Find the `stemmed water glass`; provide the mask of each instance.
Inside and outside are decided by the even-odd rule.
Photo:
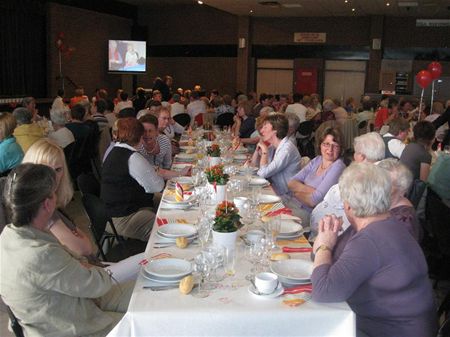
[[[209,294],[205,288],[205,279],[209,276],[211,269],[211,264],[210,257],[206,254],[204,252],[200,252],[194,259],[194,271],[200,275],[200,280],[199,285],[197,291],[193,292],[193,296],[196,297],[203,298],[209,296]]]
[[[211,246],[204,249],[205,252],[210,254],[212,257],[211,273],[209,278],[208,281],[213,282],[219,282],[223,280],[223,277],[220,277],[217,272],[218,269],[223,266],[224,260],[224,247],[221,247]]]
[[[199,218],[196,226],[197,228],[198,237],[202,248],[203,249],[208,241],[209,237],[210,237],[211,227],[211,219],[208,217],[202,217],[200,218]]]
[[[252,265],[252,267],[249,274],[246,275],[246,280],[253,280],[255,276],[255,275],[258,271],[258,263],[260,263],[264,255],[265,249],[264,251],[264,246],[262,241],[257,241],[259,242],[253,242],[249,245],[245,247],[245,257]]]

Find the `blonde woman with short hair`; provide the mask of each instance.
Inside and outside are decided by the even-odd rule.
[[[55,170],[56,176],[57,215],[58,219],[52,227],[51,232],[61,243],[75,253],[81,256],[88,256],[94,253],[94,249],[89,237],[73,224],[73,223],[62,211],[72,199],[73,195],[73,189],[63,150],[55,143],[49,139],[43,138],[32,145],[27,152],[23,160],[23,163],[43,164],[48,166]]]

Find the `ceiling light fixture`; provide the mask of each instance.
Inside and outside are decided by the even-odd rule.
[[[352,12],[355,12],[357,10],[354,8],[352,8]]]
[[[389,7],[390,5],[389,1],[388,3],[387,1],[386,6]]]
[[[252,8],[249,12],[251,15],[253,12]]]
[[[343,2],[347,3],[350,1],[346,0]]]
[[[203,1],[199,0],[196,2],[200,5],[203,5]]]

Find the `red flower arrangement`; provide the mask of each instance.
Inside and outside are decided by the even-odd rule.
[[[220,165],[216,165],[206,169],[205,172],[208,182],[212,184],[221,185],[226,185],[229,179],[229,175],[224,173],[224,167],[221,163]]]

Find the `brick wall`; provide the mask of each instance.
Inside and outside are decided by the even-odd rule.
[[[54,96],[61,83],[55,79],[59,72],[58,54],[55,42],[59,33],[63,32],[65,36],[65,44],[76,49],[70,57],[63,56],[62,61],[64,74],[72,79],[75,83],[84,87],[87,95],[92,96],[96,88],[106,88],[113,96],[116,89],[122,87],[122,75],[107,74],[108,39],[130,39],[132,21],[128,19],[78,8],[61,5],[48,2],[47,15],[47,35],[48,55],[47,59],[48,95]],[[73,87],[66,82],[66,97],[73,96]]]

